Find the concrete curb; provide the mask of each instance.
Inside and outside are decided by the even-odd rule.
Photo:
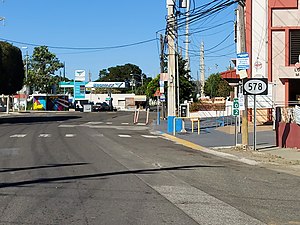
[[[243,157],[239,157],[235,155],[230,154],[209,149],[191,142],[182,139],[162,132],[160,132],[161,135],[167,139],[182,145],[186,147],[188,147],[198,151],[201,151],[210,154],[220,157],[236,161],[244,163],[250,165],[257,165],[261,163],[251,159],[248,159]]]

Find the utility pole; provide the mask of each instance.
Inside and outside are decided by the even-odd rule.
[[[166,71],[164,69],[165,65],[164,56],[164,52],[165,40],[163,35],[160,35],[160,51],[161,49],[160,58],[160,72],[163,73]],[[162,118],[165,119],[165,101],[162,101]]]
[[[168,47],[168,72],[169,76],[168,83],[168,117],[172,117],[176,116],[175,109],[175,85],[176,67],[176,63],[175,44],[176,34],[177,34],[175,26],[176,22],[176,18],[174,14],[174,1],[172,0],[167,0],[168,17],[167,21]]]
[[[186,33],[185,48],[186,48],[185,51],[186,68],[186,70],[190,70],[190,66],[189,51],[188,53],[189,49],[189,42],[190,44],[189,35],[189,18],[190,12],[189,14],[190,6],[190,0],[186,0],[186,5],[187,3],[186,8]]]
[[[239,37],[238,37],[240,41],[240,51],[242,52],[246,52],[246,41],[245,22],[245,13],[244,8],[245,4],[244,0],[238,4],[238,23]],[[242,143],[243,147],[247,149],[249,144],[249,140],[248,121],[248,96],[246,95],[244,95],[244,103],[245,109],[243,110],[242,117]]]
[[[204,53],[204,43],[202,40],[200,50],[200,73],[201,79],[200,77],[201,91],[201,97],[205,97],[204,91],[205,77],[205,70]]]
[[[88,77],[88,81],[91,82],[91,73],[89,69]]]

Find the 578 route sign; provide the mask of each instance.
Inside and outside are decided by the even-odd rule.
[[[243,94],[246,95],[267,95],[268,93],[268,79],[266,78],[247,78],[243,79]]]

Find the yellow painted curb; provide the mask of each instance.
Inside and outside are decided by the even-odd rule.
[[[185,140],[175,137],[175,136],[164,133],[162,135],[167,138],[177,143],[187,147],[192,148],[192,149],[201,151],[207,148],[204,147]]]

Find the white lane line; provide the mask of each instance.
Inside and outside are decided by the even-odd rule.
[[[23,138],[28,134],[14,134],[16,135],[11,135],[10,138]]]
[[[131,137],[131,135],[117,135],[122,138],[127,138]]]
[[[147,135],[141,135],[142,137],[155,139],[159,137],[160,136]]]
[[[37,137],[41,137],[46,138],[51,137],[51,134],[41,134]]]
[[[111,122],[106,122],[107,125],[111,125],[113,123]]]
[[[145,126],[147,124],[143,123],[137,123],[138,126]]]
[[[120,123],[123,125],[128,125],[130,123]]]
[[[89,122],[86,124],[92,125],[103,124],[103,122]]]
[[[75,134],[65,134],[65,137],[70,138],[75,137],[77,135]]]
[[[77,125],[60,125],[57,127],[62,128],[73,128]]]

